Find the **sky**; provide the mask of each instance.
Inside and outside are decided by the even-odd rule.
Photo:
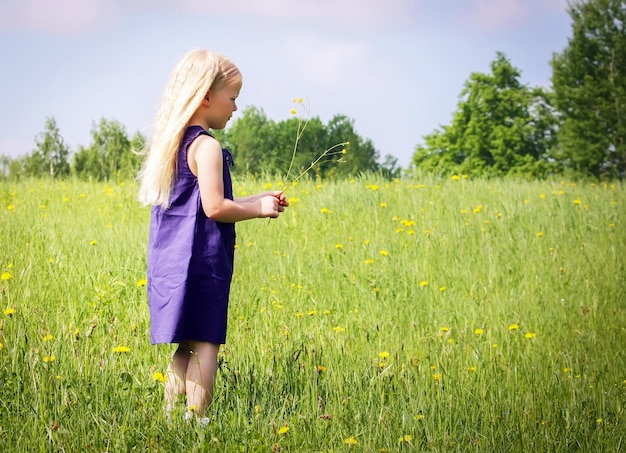
[[[503,52],[520,72],[523,85],[550,87],[552,54],[563,52],[571,35],[571,21],[567,11],[567,0],[93,0],[0,0],[0,155],[15,157],[32,152],[49,116],[55,119],[62,137],[73,152],[91,144],[91,128],[102,119],[120,121],[131,138],[137,131],[148,135],[169,74],[183,53],[195,48],[211,49],[230,57],[243,73],[244,83],[231,124],[247,106],[261,108],[272,121],[289,119],[294,97],[306,99],[311,117],[318,117],[325,123],[338,114],[352,119],[356,133],[372,142],[382,159],[391,154],[403,168],[409,165],[416,146],[430,133],[450,123],[465,83],[473,72],[488,73],[497,52]]]

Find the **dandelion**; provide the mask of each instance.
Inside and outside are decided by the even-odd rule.
[[[441,380],[442,376],[441,374],[437,373],[435,374],[433,374],[432,377],[435,382],[439,382]]]
[[[322,373],[326,371],[328,369],[323,365],[318,365],[317,367],[317,371],[320,373]]]
[[[125,346],[117,346],[113,348],[113,352],[116,353],[127,353],[131,351],[131,350],[129,347]]]
[[[153,375],[153,379],[158,382],[165,383],[167,380],[167,378],[163,373],[159,372],[154,372]]]
[[[423,420],[424,418],[423,414],[419,414],[414,417],[414,419],[420,421],[418,420]]]
[[[72,335],[74,339],[75,340],[79,340],[80,336],[80,329],[76,328],[73,333]]]
[[[538,237],[543,237],[543,232],[537,232],[536,235]]]
[[[344,442],[345,444],[350,445],[357,445],[359,444],[358,440],[353,437],[349,437],[344,440]]]
[[[14,308],[10,307],[8,308],[6,308],[3,312],[4,316],[10,317],[14,315],[16,312],[16,310]]]
[[[143,279],[138,280],[136,284],[138,288],[139,287],[145,287],[147,284],[147,279],[143,278]]]
[[[337,326],[333,327],[333,330],[337,333],[341,333],[345,331],[345,328],[340,326]]]
[[[4,346],[1,342],[0,345],[0,350],[2,350]]]
[[[535,337],[535,333],[531,332],[528,332],[523,336],[527,339],[531,339]]]
[[[286,434],[289,430],[289,427],[287,425],[283,425],[282,427],[278,429],[278,434],[282,435]]]
[[[476,371],[476,367],[474,366],[469,366],[471,367],[467,367],[466,370],[470,372],[474,372]]]
[[[440,331],[446,333],[444,332],[449,332],[450,330],[450,328],[446,326],[443,327],[442,328],[441,326]]]
[[[365,262],[365,264],[370,265],[374,263],[374,260],[372,259],[366,259]]]
[[[456,175],[452,175],[451,179],[454,181],[459,181],[461,179],[460,176],[455,174]]]
[[[384,256],[388,256],[389,254],[390,253],[386,250],[382,250],[378,253],[380,253],[380,255]]]
[[[475,334],[478,335],[483,335],[484,333],[484,329],[482,328],[476,328],[474,331]]]
[[[412,440],[412,436],[407,434],[407,435],[402,436],[399,438],[399,442],[402,443],[407,443],[411,441]]]
[[[383,202],[381,202],[380,205],[381,208],[385,208],[387,207],[387,203]]]
[[[511,331],[517,330],[519,329],[519,325],[515,323],[508,325],[508,330]]]
[[[419,282],[419,286],[421,287],[425,287],[428,286],[428,281],[424,280],[423,280]]]
[[[378,353],[379,358],[384,359],[388,358],[390,354],[389,352],[385,351]]]
[[[314,316],[316,314],[316,310],[311,310],[307,312],[308,316]]]
[[[96,240],[92,240],[90,243],[90,245],[94,246],[98,243],[97,242]]]
[[[580,199],[576,199],[572,202],[576,205],[580,205],[582,204],[582,200]]]
[[[12,278],[12,274],[10,272],[6,271],[0,275],[0,280],[10,280]]]
[[[43,359],[44,362],[47,363],[55,361],[56,357],[53,355],[47,355],[49,356],[44,356]]]
[[[339,244],[335,244],[335,248],[339,250],[341,250],[343,248],[343,244],[337,243]]]
[[[53,336],[50,334],[46,334],[48,335],[43,336],[42,340],[44,341],[42,342],[47,342],[53,339]]]
[[[445,292],[446,288],[445,286],[441,286],[439,289],[440,292]]]

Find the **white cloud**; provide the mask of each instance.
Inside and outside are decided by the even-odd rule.
[[[528,21],[532,15],[555,11],[564,11],[567,7],[567,0],[474,0],[469,12],[476,27],[485,31],[490,31],[504,29],[518,26]]]
[[[0,4],[0,30],[34,30],[57,34],[78,34],[97,26],[109,24],[129,14],[140,14],[150,11],[182,12],[200,14],[218,18],[229,15],[287,22],[303,22],[343,24],[347,27],[359,27],[375,25],[390,25],[401,26],[411,24],[415,18],[418,0],[239,0],[181,0],[177,1],[165,0],[3,0]]]
[[[0,30],[34,30],[47,33],[62,34],[77,34],[88,30],[97,24],[107,22],[111,17],[108,6],[101,0],[8,0],[0,2]]]
[[[306,35],[292,37],[284,46],[285,59],[293,64],[298,77],[315,85],[330,86],[336,85],[345,78],[345,74],[354,74],[354,67],[359,66],[365,54],[364,50],[359,44],[326,40],[318,36]]]

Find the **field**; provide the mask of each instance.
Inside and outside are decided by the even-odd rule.
[[[280,219],[240,222],[227,344],[222,349],[210,426],[205,429],[183,422],[182,411],[167,423],[162,407],[163,377],[172,347],[150,345],[145,273],[149,211],[136,203],[136,185],[129,181],[103,183],[31,181],[0,184],[0,451],[308,452],[483,451],[620,451],[626,440],[626,188],[622,183],[489,181],[459,178],[386,181],[370,176],[348,181],[318,183],[306,180],[286,189],[292,205]],[[235,179],[236,197],[280,187],[274,180]]]

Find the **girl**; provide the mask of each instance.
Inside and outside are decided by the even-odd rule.
[[[235,222],[260,217],[278,217],[288,204],[282,192],[276,191],[240,199],[233,199],[229,166],[233,165],[232,156],[208,133],[208,129],[223,129],[237,108],[236,101],[242,86],[242,75],[236,66],[224,56],[205,50],[193,50],[184,55],[171,74],[156,118],[152,140],[145,148],[146,158],[140,173],[139,200],[146,205],[152,205],[149,236],[147,268],[151,343],[178,343],[168,368],[165,389],[166,411],[169,415],[180,394],[186,394],[187,404],[186,420],[195,415],[203,427],[209,422],[204,412],[212,400],[219,348],[226,338],[227,314],[235,245]]]

